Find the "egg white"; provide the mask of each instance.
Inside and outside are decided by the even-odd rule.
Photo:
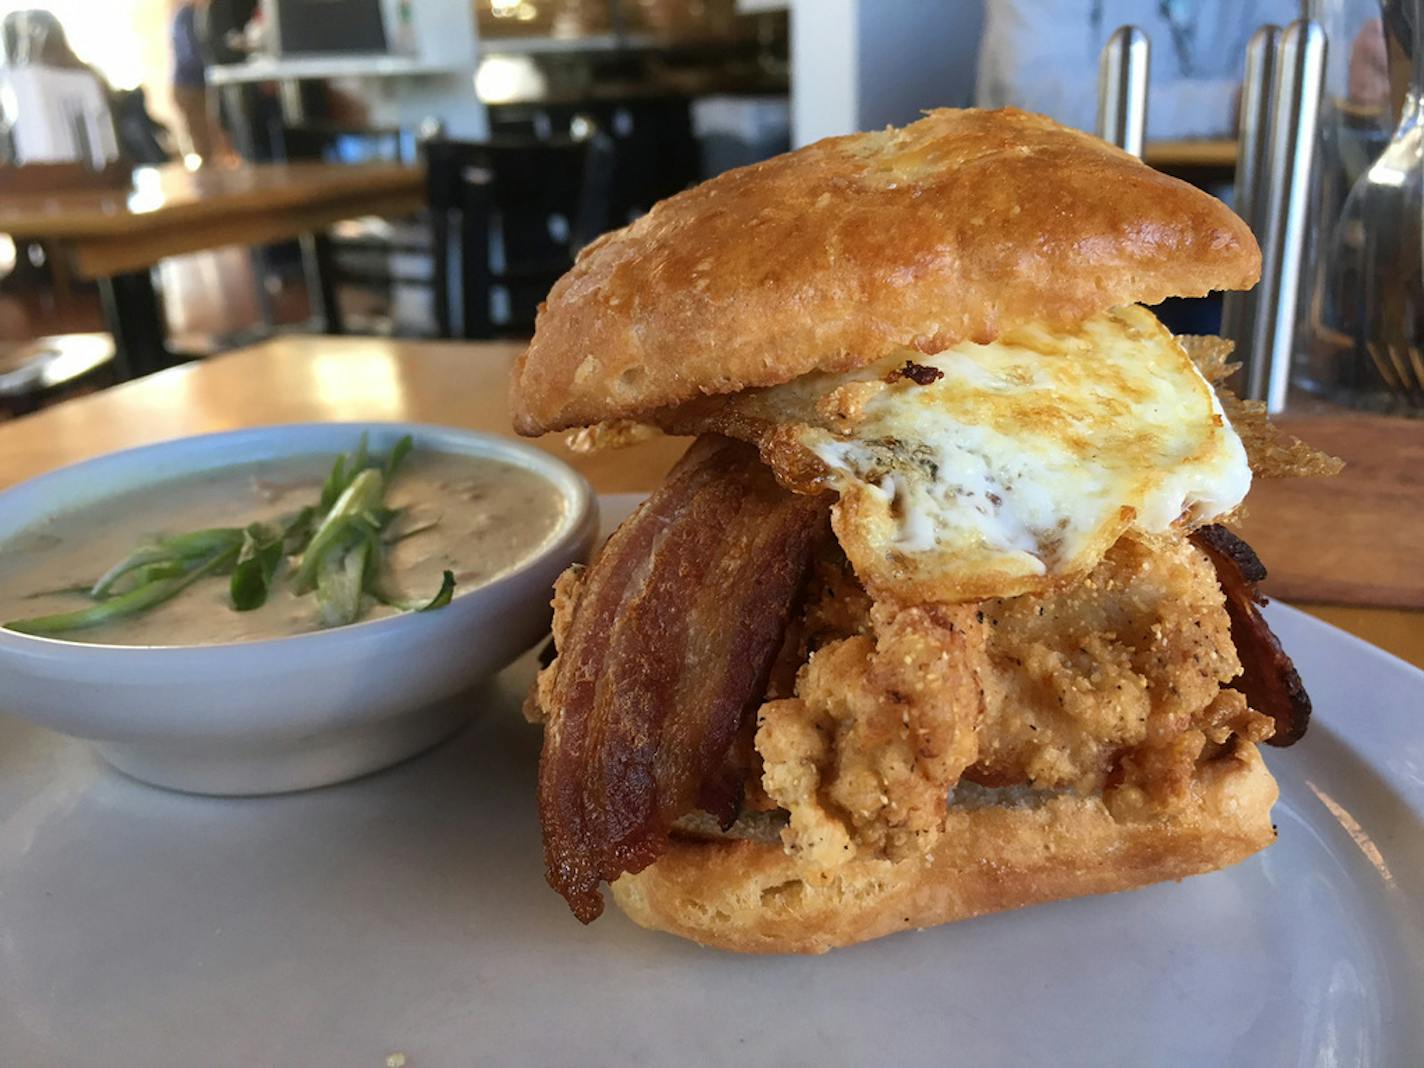
[[[1229,424],[1212,389],[1170,333],[1144,308],[1131,306],[1099,314],[1069,332],[1022,326],[989,344],[964,343],[932,356],[911,355],[912,362],[939,372],[939,379],[923,386],[906,377],[866,388],[852,415],[800,425],[798,438],[826,467],[825,483],[841,495],[835,516],[836,531],[862,578],[883,590],[960,601],[1025,592],[1090,569],[1117,538],[1129,530],[1156,534],[1209,521],[1237,507],[1250,488],[1251,474],[1242,442]],[[781,388],[802,407],[810,394],[825,395],[850,383],[881,383],[908,358],[902,355],[845,376],[810,376]]]

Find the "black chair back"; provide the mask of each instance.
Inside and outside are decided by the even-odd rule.
[[[606,137],[611,159],[609,178],[608,211],[609,225],[620,226],[649,210],[653,204],[694,184],[700,177],[700,146],[693,132],[689,99],[677,96],[582,101],[563,104],[506,104],[489,106],[490,125],[496,139],[506,135],[546,140],[580,136],[582,130],[594,127]]]
[[[609,151],[600,137],[587,139],[505,140],[486,142],[429,141],[425,145],[435,268],[437,327],[441,336],[473,339],[530,334],[539,305],[556,279],[571,266],[576,251],[606,228]]]

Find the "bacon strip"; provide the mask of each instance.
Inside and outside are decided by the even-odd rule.
[[[1306,733],[1312,706],[1293,663],[1257,608],[1267,602],[1255,585],[1266,578],[1266,570],[1250,546],[1222,525],[1208,525],[1195,530],[1190,539],[1205,552],[1215,567],[1222,588],[1232,636],[1244,671],[1231,685],[1245,695],[1251,708],[1276,720],[1275,734],[1267,741],[1274,746],[1287,747],[1300,739]]]
[[[585,576],[585,584],[558,653],[540,767],[540,808],[548,880],[584,923],[596,918],[604,907],[598,884],[643,869],[665,851],[673,822],[702,804],[726,821],[734,817],[735,795],[717,777],[747,708],[760,699],[816,542],[827,528],[827,502],[794,495],[780,488],[751,445],[706,436],[696,442],[659,490],[615,532]]]

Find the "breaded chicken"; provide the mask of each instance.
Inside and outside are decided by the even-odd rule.
[[[990,785],[1026,784],[1088,792],[1102,787],[1121,754],[1135,747],[1168,745],[1186,730],[1216,730],[1226,724],[1254,738],[1269,736],[1270,722],[1221,697],[1222,687],[1241,672],[1215,569],[1205,555],[1185,540],[1123,537],[1087,577],[1062,590],[982,603],[980,610],[989,629],[987,670],[982,674],[986,709],[980,728],[980,756],[969,778]]]
[[[1241,672],[1214,567],[1203,553],[1185,540],[1124,537],[1089,575],[1064,589],[945,610],[896,606],[845,595],[843,572],[824,562],[821,571],[841,577],[807,602],[806,617],[819,621],[820,641],[795,680],[794,695],[766,702],[758,714],[756,739],[765,794],[791,816],[782,840],[810,869],[826,870],[855,857],[903,858],[931,852],[944,825],[946,797],[961,779],[983,785],[1062,789],[1083,795],[1101,792],[1115,814],[1166,812],[1184,802],[1198,765],[1228,746],[1233,735],[1255,742],[1271,736],[1272,720],[1249,709],[1241,693],[1224,687]],[[827,640],[826,600],[835,602],[841,637]]]
[[[947,793],[975,758],[982,699],[979,677],[984,655],[985,628],[975,620],[973,608],[943,606],[904,608],[876,607],[871,610],[873,635],[854,635],[826,646],[813,655],[797,680],[796,697],[764,704],[759,712],[756,745],[764,761],[762,783],[768,795],[791,814],[784,842],[814,866],[827,868],[862,854],[897,859],[926,852],[943,827]]]

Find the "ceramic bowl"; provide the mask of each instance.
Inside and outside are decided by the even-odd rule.
[[[111,765],[147,783],[185,791],[230,795],[282,792],[333,783],[388,766],[437,743],[463,725],[472,709],[467,693],[540,640],[549,630],[551,586],[561,570],[590,551],[598,523],[596,500],[582,476],[542,451],[498,436],[409,424],[314,424],[271,427],[202,436],[114,453],[46,474],[0,494],[0,544],[43,517],[170,478],[238,463],[347,451],[362,431],[369,432],[373,451],[387,451],[403,434],[413,435],[417,448],[502,460],[534,472],[554,485],[567,501],[563,519],[542,550],[520,567],[458,595],[442,610],[404,615],[291,637],[238,644],[142,647],[80,643],[0,631],[0,710],[63,733],[92,740]]]

